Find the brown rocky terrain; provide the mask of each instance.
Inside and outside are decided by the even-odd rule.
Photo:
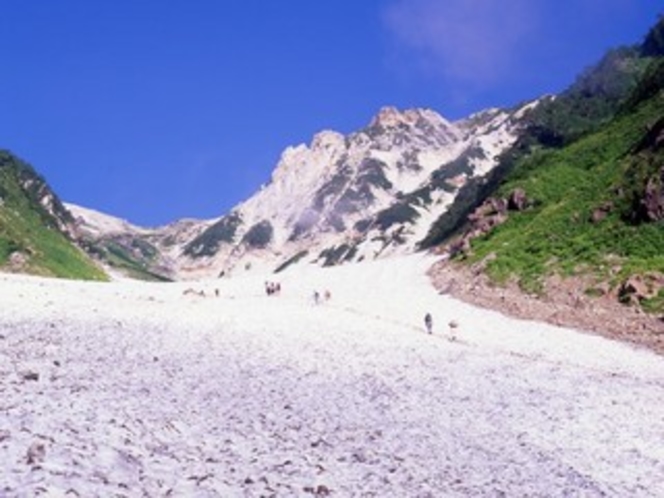
[[[625,305],[619,302],[614,292],[598,297],[589,296],[583,291],[590,286],[579,278],[551,278],[545,283],[543,296],[527,295],[515,284],[498,286],[490,281],[478,267],[470,267],[444,259],[433,266],[429,273],[434,285],[441,294],[447,293],[463,301],[486,308],[493,309],[514,317],[541,321],[561,326],[574,328],[595,333],[611,339],[622,341],[650,349],[660,355],[664,355],[664,317],[644,313],[637,305]]]

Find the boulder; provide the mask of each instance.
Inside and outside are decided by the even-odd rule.
[[[522,211],[526,209],[528,205],[528,199],[525,190],[517,188],[512,191],[507,201],[507,206],[510,211]]]
[[[605,203],[598,207],[594,209],[592,213],[590,219],[593,224],[599,223],[607,217],[613,209],[613,203],[609,202],[605,202]]]
[[[646,221],[653,222],[664,219],[664,191],[663,187],[664,181],[664,167],[659,171],[659,175],[652,176],[647,182],[643,196],[640,203],[642,208],[642,211]]]
[[[650,299],[658,295],[661,289],[664,289],[664,275],[656,273],[651,273],[644,275],[633,275],[626,279],[621,285],[618,291],[618,297],[621,302],[632,304],[637,304],[644,300]]]

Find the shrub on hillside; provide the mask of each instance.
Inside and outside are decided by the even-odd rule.
[[[273,228],[270,222],[266,220],[264,220],[252,226],[243,237],[242,243],[250,247],[259,249],[264,248],[272,241],[273,233]]]
[[[222,243],[233,243],[237,229],[242,222],[240,215],[236,213],[232,213],[224,217],[214,224],[209,227],[184,247],[184,254],[191,257],[197,257],[212,256],[217,253]]]

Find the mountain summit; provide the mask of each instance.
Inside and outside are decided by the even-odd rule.
[[[254,269],[277,271],[297,261],[327,266],[343,262],[358,261],[417,250],[438,218],[447,211],[462,186],[471,179],[479,181],[496,166],[498,156],[515,142],[524,123],[524,117],[537,101],[511,111],[492,109],[452,123],[431,109],[399,109],[384,106],[362,129],[347,135],[328,130],[316,133],[310,143],[286,147],[268,182],[254,195],[231,210],[228,214],[212,220],[181,222],[154,230],[135,229],[99,236],[104,227],[91,228],[90,216],[81,210],[76,214],[87,221],[88,233],[99,239],[112,238],[116,247],[123,246],[139,257],[135,248],[127,247],[128,240],[140,239],[153,247],[161,274],[165,270],[171,278],[195,278],[216,276]]]

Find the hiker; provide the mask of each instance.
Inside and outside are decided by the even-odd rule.
[[[455,332],[459,325],[457,321],[453,320],[451,320],[448,325],[449,326],[450,334],[450,340],[452,341],[456,341],[456,332]]]
[[[318,291],[314,291],[313,296],[314,304],[319,304],[320,299],[320,295]]]
[[[432,334],[432,323],[433,325],[432,317],[430,313],[426,313],[424,320],[425,326],[428,334]]]
[[[281,287],[280,283],[276,282],[270,282],[266,281],[265,284],[265,290],[267,295],[270,296],[278,295],[281,291]]]

